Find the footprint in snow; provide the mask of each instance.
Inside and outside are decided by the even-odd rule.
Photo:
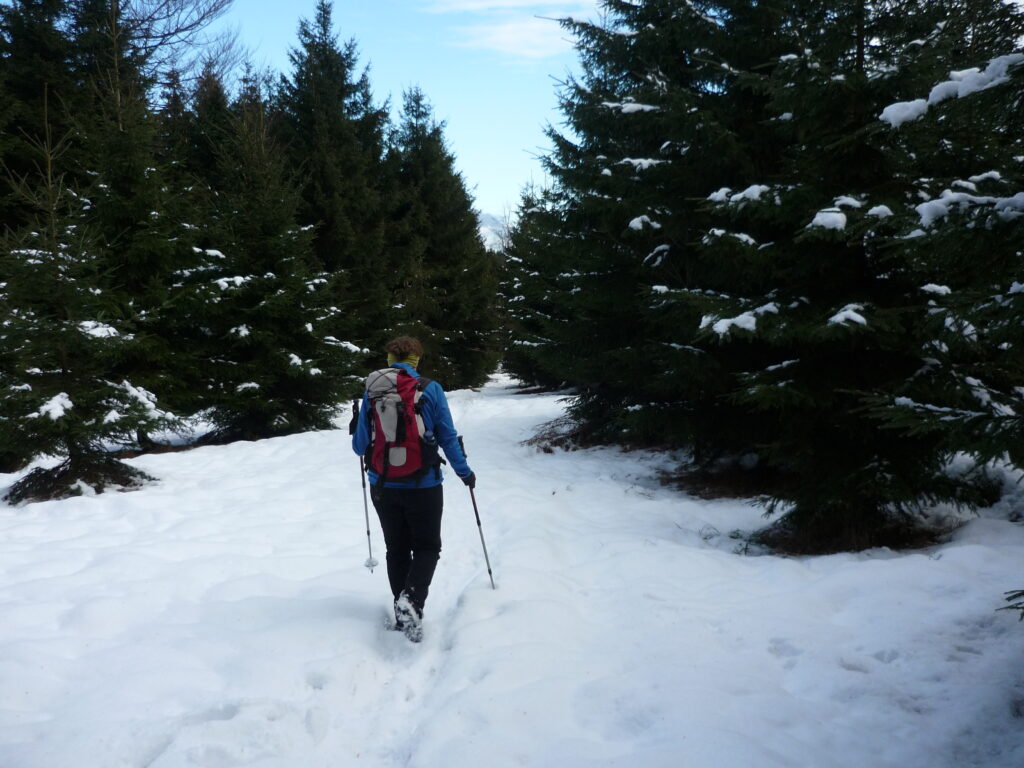
[[[871,656],[882,663],[889,664],[897,660],[900,656],[899,652],[890,649],[876,652]]]
[[[306,683],[309,688],[318,691],[324,690],[330,681],[330,676],[324,672],[316,671],[308,674],[306,678]]]
[[[779,658],[794,658],[803,654],[804,651],[794,645],[788,640],[784,638],[772,638],[769,643],[768,649],[771,654]]]

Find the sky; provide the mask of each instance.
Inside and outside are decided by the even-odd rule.
[[[402,91],[419,85],[433,105],[436,117],[446,123],[445,134],[478,210],[502,218],[515,211],[521,189],[530,182],[541,183],[546,179],[538,158],[549,146],[543,127],[562,122],[557,106],[557,83],[577,66],[570,38],[553,19],[561,17],[596,18],[596,0],[377,0],[334,0],[334,23],[340,40],[356,39],[363,65],[369,64],[371,82],[378,102],[390,97],[393,108],[400,106]],[[254,63],[280,72],[289,70],[288,50],[296,45],[299,19],[313,17],[316,0],[236,0],[224,22],[237,28],[241,43],[250,50]]]

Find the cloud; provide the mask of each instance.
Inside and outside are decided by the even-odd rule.
[[[427,10],[437,13],[485,13],[525,8],[540,9],[551,5],[535,0],[433,0]]]
[[[514,57],[535,60],[563,55],[573,47],[568,35],[554,19],[570,16],[580,18],[593,17],[598,4],[597,0],[549,0],[539,2],[535,0],[425,0],[428,11],[440,14],[459,14],[461,23],[453,28],[459,38],[456,44],[462,47],[494,51]]]
[[[464,38],[457,44],[463,47],[491,50],[514,56],[535,59],[547,58],[563,54],[572,48],[572,42],[558,23],[549,19],[533,17],[513,18],[503,21],[456,28]]]

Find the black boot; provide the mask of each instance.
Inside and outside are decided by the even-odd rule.
[[[403,592],[395,602],[396,628],[401,629],[409,640],[417,643],[422,640],[422,618],[423,614],[422,607],[416,606],[410,599],[407,593]]]

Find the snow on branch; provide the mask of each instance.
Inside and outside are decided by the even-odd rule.
[[[821,228],[840,231],[845,229],[847,222],[847,216],[837,208],[832,208],[819,211],[807,228]]]
[[[744,233],[734,233],[718,228],[712,228],[703,239],[703,244],[710,244],[717,239],[727,236],[731,237],[746,245],[754,246],[758,245],[757,241],[749,235]]]
[[[737,204],[749,201],[760,201],[762,196],[772,189],[765,185],[754,184],[739,192],[734,194],[730,188],[724,187],[708,196],[708,200],[713,202]]]
[[[54,396],[40,407],[38,411],[28,414],[27,418],[37,418],[45,416],[55,421],[63,417],[67,411],[73,409],[73,404],[68,394],[63,391]]]
[[[861,304],[848,304],[828,320],[828,325],[846,325],[851,322],[867,327],[868,323],[864,316],[860,313],[865,307]]]
[[[97,338],[112,338],[120,335],[117,329],[107,324],[96,321],[83,321],[79,323],[79,330],[85,335]]]
[[[602,102],[601,106],[609,109],[618,110],[623,114],[631,114],[645,112],[659,111],[661,107],[639,103],[628,99],[623,102]]]
[[[643,264],[650,264],[655,267],[660,266],[666,256],[671,249],[670,245],[664,244],[658,246],[649,254],[643,259]]]
[[[637,172],[649,169],[649,168],[668,162],[665,160],[654,159],[648,158],[628,158],[628,157],[618,162],[618,165],[632,165]]]
[[[737,327],[752,332],[756,330],[758,317],[767,313],[778,314],[780,306],[776,303],[772,302],[732,318],[720,319],[714,316],[704,316],[699,327],[703,329],[710,325],[713,331],[722,337],[730,332],[733,327]]]
[[[654,229],[661,229],[662,225],[658,222],[653,220],[647,215],[642,215],[631,220],[629,224],[629,228],[635,231],[642,231],[645,227],[650,227]]]
[[[928,97],[907,102],[894,103],[885,108],[879,118],[895,128],[920,118],[933,106],[952,98],[962,98],[971,94],[1006,83],[1010,80],[1009,70],[1013,67],[1024,63],[1024,54],[1011,54],[993,59],[984,70],[974,68],[950,73],[950,79],[935,86],[931,91]]]
[[[923,227],[930,227],[938,220],[946,217],[955,208],[965,210],[973,206],[990,205],[998,216],[1005,221],[1015,220],[1024,216],[1024,191],[1010,197],[981,196],[947,189],[940,194],[939,198],[922,203],[915,207]]]

